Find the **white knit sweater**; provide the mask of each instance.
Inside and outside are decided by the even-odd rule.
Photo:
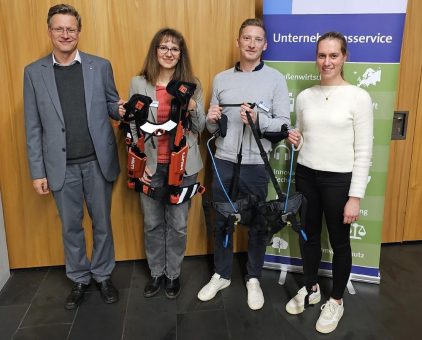
[[[296,103],[297,129],[302,133],[303,141],[298,158],[298,163],[315,170],[335,172],[352,172],[351,186],[349,192],[349,196],[363,198],[367,187],[369,168],[371,163],[373,134],[373,111],[372,100],[366,91],[353,85],[331,86],[324,86],[316,85],[303,91],[297,96]]]

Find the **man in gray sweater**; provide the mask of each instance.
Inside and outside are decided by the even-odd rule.
[[[238,195],[253,195],[261,201],[265,201],[268,191],[269,177],[267,173],[257,145],[247,120],[246,110],[262,135],[265,132],[279,132],[283,124],[290,124],[289,98],[286,81],[281,73],[265,65],[261,59],[263,51],[267,49],[266,34],[262,19],[247,19],[241,25],[237,42],[240,54],[240,61],[232,68],[218,74],[214,79],[211,103],[207,116],[207,128],[212,133],[217,130],[219,121],[224,113],[228,119],[226,136],[217,138],[215,160],[222,182],[227,191],[232,186],[238,155],[241,149],[242,158],[238,178]],[[230,234],[226,243],[226,219],[221,214],[216,214],[215,227],[214,260],[215,272],[210,281],[198,292],[198,298],[202,301],[212,300],[218,291],[229,286],[231,277],[233,252],[233,240]],[[268,233],[251,224],[249,230],[249,237],[246,285],[248,293],[247,303],[252,310],[261,309],[264,303],[264,298],[259,281],[263,264]],[[225,195],[215,175],[212,186],[214,202],[226,202]],[[260,139],[267,154],[271,149],[271,142],[265,139]],[[257,103],[253,108],[247,103]],[[236,107],[225,104],[241,104]]]

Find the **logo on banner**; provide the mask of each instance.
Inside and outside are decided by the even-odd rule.
[[[276,249],[280,254],[281,250],[284,250],[288,248],[288,242],[283,239],[279,237],[274,237],[272,240],[272,245],[271,243],[272,248]]]
[[[358,224],[358,223],[355,222],[351,224],[350,235],[350,239],[361,240],[365,237],[367,233],[363,225]]]
[[[280,160],[289,161],[290,157],[290,151],[288,147],[284,144],[279,144],[278,146],[274,148],[273,153],[273,158],[278,161]]]

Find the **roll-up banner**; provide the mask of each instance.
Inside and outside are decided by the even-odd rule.
[[[353,262],[351,280],[380,283],[379,263],[380,259],[381,230],[383,221],[384,201],[395,97],[407,0],[264,0],[263,7],[264,21],[267,32],[268,48],[264,55],[264,60],[266,64],[280,71],[286,78],[289,90],[292,125],[295,121],[295,98],[299,92],[319,82],[319,74],[315,64],[317,39],[326,32],[331,31],[341,32],[347,38],[349,54],[344,69],[344,76],[347,81],[368,91],[373,101],[374,115],[374,144],[372,161],[365,198],[361,202],[360,217],[356,223],[352,223],[350,232]],[[302,272],[302,264],[298,236],[291,228],[287,227],[275,235],[266,252],[264,267],[287,271]],[[291,155],[288,143],[282,142],[274,147],[270,155],[270,161],[277,179],[286,191],[290,169],[289,163]],[[319,275],[331,276],[332,260],[332,250],[329,243],[326,228],[324,228],[322,238],[322,258]],[[269,190],[269,199],[277,197],[271,184]],[[294,173],[293,173],[292,187],[294,191]]]

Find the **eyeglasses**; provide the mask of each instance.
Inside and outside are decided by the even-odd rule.
[[[62,35],[66,32],[69,35],[75,35],[80,31],[76,28],[72,28],[58,27],[54,27],[56,28],[51,28],[49,29],[57,35]]]
[[[181,50],[179,48],[175,47],[170,48],[165,45],[159,45],[157,48],[160,54],[163,55],[167,54],[170,51],[172,55],[176,55],[180,54]]]
[[[258,44],[263,44],[265,42],[265,38],[261,37],[254,37],[246,35],[242,35],[241,38],[244,42],[249,43],[253,41],[254,41]]]

